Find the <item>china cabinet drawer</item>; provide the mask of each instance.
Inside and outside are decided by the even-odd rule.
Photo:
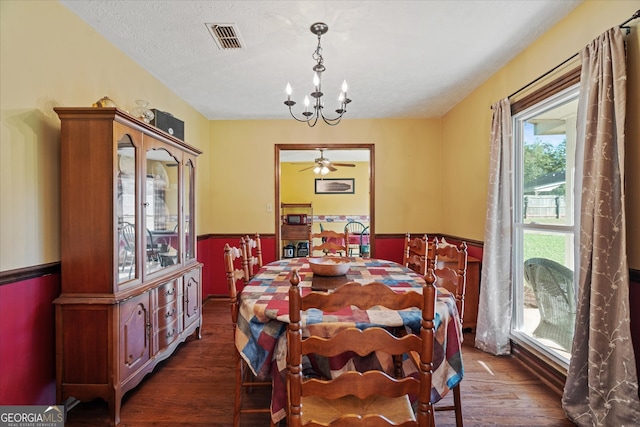
[[[178,296],[178,284],[176,279],[165,284],[160,286],[156,289],[157,297],[157,305],[160,307],[165,305],[176,300]]]
[[[177,300],[166,305],[158,308],[157,313],[157,328],[159,329],[164,327],[175,320],[179,318],[179,313]]]
[[[170,323],[165,327],[157,331],[156,338],[157,346],[157,350],[160,351],[167,347],[175,341],[179,336],[179,323],[177,318],[174,321]]]

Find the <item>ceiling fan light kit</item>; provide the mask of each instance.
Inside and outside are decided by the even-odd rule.
[[[326,166],[322,165],[316,165],[313,170],[314,173],[316,174],[325,175],[329,172],[329,168]]]
[[[320,157],[314,160],[314,165],[301,169],[299,172],[305,171],[313,168],[313,172],[317,175],[327,175],[330,171],[333,172],[339,170],[335,167],[355,167],[356,165],[352,163],[334,163],[329,159],[324,157],[324,150],[320,148]]]
[[[321,43],[321,36],[328,31],[328,26],[324,23],[319,22],[313,24],[310,28],[310,32],[317,35],[318,41],[317,47],[312,56],[316,63],[312,68],[314,72],[313,82],[314,90],[309,94],[315,100],[312,105],[308,95],[305,95],[304,102],[305,110],[302,114],[304,118],[297,118],[291,108],[297,103],[291,99],[292,91],[291,85],[288,82],[286,86],[287,100],[283,102],[289,109],[290,114],[295,120],[307,123],[310,127],[314,127],[320,117],[325,123],[332,126],[337,125],[347,110],[346,107],[351,101],[347,96],[348,85],[344,80],[341,87],[341,92],[338,98],[339,106],[335,111],[338,115],[332,119],[325,116],[323,110],[324,106],[322,98],[324,94],[321,90],[322,74],[326,69],[323,62]]]

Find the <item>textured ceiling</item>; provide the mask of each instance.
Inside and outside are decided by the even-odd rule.
[[[61,0],[65,5],[189,104],[209,119],[283,119],[290,117],[284,104],[286,83],[290,82],[299,108],[305,93],[311,92],[312,67],[315,63],[311,56],[317,44],[317,38],[308,28],[315,22],[326,22],[330,30],[321,38],[326,69],[323,78],[326,110],[333,111],[342,79],[349,83],[349,96],[353,101],[345,118],[399,118],[440,117],[559,20],[583,0],[390,1],[188,1]],[[234,24],[245,48],[232,50],[219,50],[207,28],[206,23]]]

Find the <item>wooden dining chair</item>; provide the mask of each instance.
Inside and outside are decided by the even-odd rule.
[[[325,255],[332,254],[338,254],[342,256],[348,254],[348,242],[349,234],[348,229],[341,233],[331,230],[323,230],[317,233],[311,232],[309,239],[310,245],[309,252],[309,256],[313,256],[314,251],[322,251]]]
[[[426,257],[427,253],[428,239],[426,234],[420,237],[411,238],[411,234],[407,232],[405,240],[403,258],[403,264],[407,267],[420,274],[425,276],[427,269],[427,264]]]
[[[456,302],[461,324],[462,324],[464,316],[466,281],[468,258],[467,244],[463,241],[458,245],[448,244],[442,239],[434,238],[430,244],[428,249],[427,258],[438,280],[438,286],[446,289],[455,296]]]
[[[466,285],[467,257],[468,258],[466,242],[462,242],[458,245],[447,244],[443,239],[434,238],[429,244],[427,253],[428,267],[433,270],[438,282],[438,286],[446,289],[455,296],[456,304],[460,319],[460,324],[463,325],[464,309],[464,300]],[[434,411],[454,411],[456,419],[456,427],[463,427],[462,408],[460,390],[460,383],[452,389],[454,405],[434,405]]]
[[[434,275],[430,273],[426,276],[422,294],[412,291],[397,293],[383,283],[375,282],[364,285],[356,282],[346,283],[331,293],[311,292],[302,297],[299,285],[300,277],[295,269],[291,274],[289,294],[289,310],[290,322],[287,327],[288,363],[288,426],[295,427],[306,425],[323,426],[390,426],[395,425],[424,427],[434,425],[433,410],[430,400],[433,365],[435,297]],[[314,334],[320,329],[309,329],[309,333],[303,334],[302,312],[312,309],[330,313],[353,306],[365,310],[378,305],[393,310],[402,310],[414,307],[421,310],[421,326],[419,335],[411,334],[396,338],[388,329],[376,327],[361,330],[355,327],[345,327],[329,337]],[[346,372],[334,379],[303,378],[302,369],[302,356],[312,354],[330,357],[349,352],[364,356],[376,351],[383,352],[393,356],[413,352],[419,355],[418,377],[392,377],[382,371],[373,370],[362,373],[355,371]],[[417,396],[417,414],[413,410],[409,395]]]
[[[250,280],[249,265],[247,259],[247,246],[244,238],[241,238],[239,247],[233,247],[226,243],[224,249],[224,263],[230,301],[231,314],[234,336],[234,344],[238,318],[238,284],[244,285]],[[240,416],[244,413],[268,413],[270,421],[270,407],[259,407],[243,408],[242,403],[243,397],[245,393],[251,392],[253,387],[271,387],[271,381],[261,381],[256,378],[234,345],[235,394],[234,405],[234,427],[240,427]],[[270,424],[272,427],[275,425],[271,420]]]
[[[248,234],[244,237],[245,242],[249,275],[249,279],[253,278],[257,270],[263,266],[262,252],[261,245],[260,234],[256,233],[252,239]]]

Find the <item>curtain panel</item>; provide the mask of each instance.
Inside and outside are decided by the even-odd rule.
[[[580,95],[578,110],[578,147],[583,158],[581,174],[583,183],[579,212],[576,219],[580,226],[579,244],[580,260],[576,324],[569,370],[562,401],[564,409],[570,419],[581,426],[636,426],[640,424],[640,402],[638,398],[638,381],[630,331],[629,278],[626,254],[625,199],[624,188],[624,134],[626,107],[626,65],[624,40],[620,29],[615,27],[602,34],[579,53],[582,61]]]
[[[475,346],[483,351],[496,355],[510,354],[509,334],[511,321],[511,293],[512,217],[511,158],[512,136],[512,125],[510,101],[506,98],[494,104],[491,132],[491,148],[490,155],[487,217],[486,221],[477,325],[476,330]]]

